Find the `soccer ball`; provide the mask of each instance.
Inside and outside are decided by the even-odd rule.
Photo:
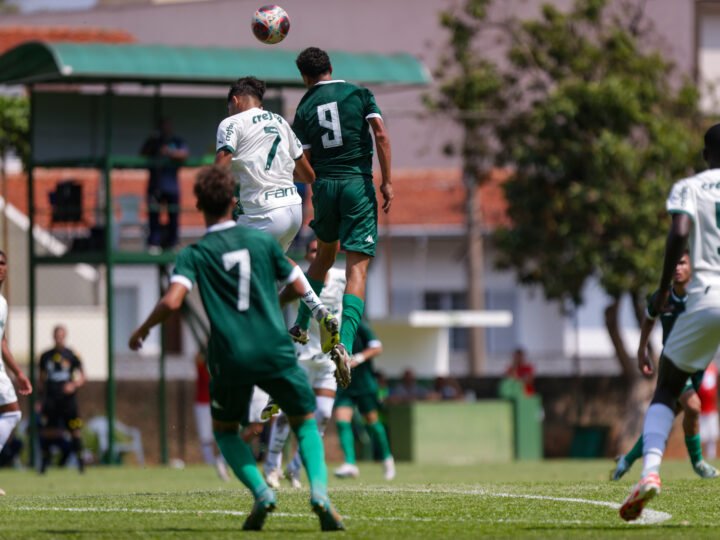
[[[290,20],[286,11],[281,7],[277,5],[268,5],[259,8],[255,13],[252,19],[252,29],[253,33],[258,40],[267,44],[275,44],[281,42],[288,34],[290,27]]]

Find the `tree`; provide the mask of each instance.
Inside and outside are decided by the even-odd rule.
[[[467,306],[473,310],[482,310],[484,305],[483,268],[484,262],[481,225],[482,219],[478,202],[478,189],[490,171],[494,157],[492,111],[503,108],[503,79],[494,63],[475,53],[473,45],[482,30],[488,28],[487,9],[492,0],[468,0],[461,9],[452,9],[441,12],[441,24],[449,33],[448,49],[441,59],[435,75],[440,84],[436,93],[427,99],[427,105],[433,110],[449,113],[462,130],[462,140],[458,143],[449,143],[445,149],[447,154],[462,156],[463,183],[465,188],[466,244],[467,252],[465,264],[468,287]],[[482,328],[470,328],[469,372],[474,375],[481,375],[484,369],[484,333]]]
[[[21,160],[25,168],[27,168],[30,150],[29,131],[29,104],[27,99],[23,97],[0,96],[0,162],[2,162],[2,170],[4,170],[4,161],[9,151],[13,150]]]
[[[497,131],[503,149],[498,161],[514,166],[514,174],[505,186],[512,226],[498,231],[496,237],[501,266],[515,269],[523,283],[541,285],[549,299],[567,300],[581,305],[583,285],[594,275],[612,300],[605,310],[606,325],[625,376],[632,379],[638,375],[635,358],[628,353],[619,330],[618,312],[622,296],[630,295],[638,318],[642,317],[644,293],[658,281],[667,223],[664,202],[673,181],[690,173],[698,160],[701,138],[697,88],[676,74],[672,65],[657,52],[645,48],[651,34],[643,27],[642,4],[630,18],[615,13],[607,0],[578,0],[567,15],[549,5],[543,6],[541,19],[518,24],[508,58],[515,77],[511,92],[524,102]]]

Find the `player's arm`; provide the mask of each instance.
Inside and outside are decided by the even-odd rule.
[[[662,275],[659,290],[653,306],[656,313],[660,313],[663,306],[667,303],[672,285],[672,278],[676,267],[686,248],[689,235],[692,223],[691,217],[685,213],[677,212],[672,214],[672,224],[667,238],[664,259]]]
[[[637,353],[638,367],[641,373],[646,376],[652,375],[654,371],[654,367],[653,362],[648,353],[649,338],[655,323],[655,318],[651,318],[646,315],[641,325],[640,340]]]
[[[2,358],[9,371],[12,372],[16,379],[18,388],[18,392],[22,395],[29,395],[32,391],[32,386],[29,380],[18,366],[8,346],[6,337],[3,335],[1,347],[2,353]]]
[[[76,390],[84,385],[86,381],[86,379],[82,365],[82,363],[79,358],[75,354],[73,360],[74,366],[72,383],[73,385],[73,390]]]
[[[389,212],[394,196],[391,175],[391,149],[389,135],[381,117],[378,116],[367,119],[373,131],[378,159],[380,164],[382,180],[380,188],[384,201],[382,206],[385,213]]]
[[[158,302],[153,310],[145,321],[134,331],[129,340],[129,346],[131,350],[136,350],[140,349],[144,340],[154,326],[162,323],[169,318],[172,313],[180,309],[184,300],[190,290],[185,284],[177,282],[172,282],[166,293]]]
[[[315,181],[316,175],[305,153],[295,160],[295,167],[293,173],[293,180],[300,183],[311,184]]]
[[[214,164],[229,168],[231,164],[232,160],[232,153],[225,149],[220,149],[216,154]]]
[[[362,322],[358,328],[357,336],[361,339],[364,346],[362,351],[354,354],[351,359],[351,368],[356,367],[366,361],[376,357],[382,353],[382,344],[372,332],[366,323]]]

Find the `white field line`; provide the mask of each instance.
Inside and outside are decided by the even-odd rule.
[[[560,497],[502,492],[495,492],[484,489],[468,489],[394,488],[390,487],[360,488],[334,488],[330,491],[350,491],[362,493],[417,493],[474,495],[482,497],[510,498],[571,503],[605,507],[617,510],[622,505],[612,502],[570,497]],[[151,514],[181,514],[201,516],[205,514],[239,516],[247,515],[247,512],[227,510],[196,510],[150,509],[119,507],[79,507],[75,508],[59,507],[22,506],[7,508],[12,511],[46,511],[69,512],[126,513]],[[343,516],[348,519],[362,521],[432,522],[437,521],[464,521],[494,523],[547,523],[570,524],[589,524],[594,522],[577,520],[553,520],[483,519],[474,519],[454,518],[446,520],[434,517],[395,516],[379,517]],[[650,525],[662,523],[673,517],[667,512],[645,509],[641,518],[633,523]],[[276,512],[272,514],[279,517],[300,518],[311,518],[310,514]]]

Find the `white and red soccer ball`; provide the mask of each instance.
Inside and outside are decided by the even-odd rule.
[[[253,33],[258,40],[267,44],[275,44],[281,42],[288,34],[290,27],[290,20],[286,11],[281,7],[277,5],[266,5],[258,9],[255,13],[252,19],[252,29]]]

